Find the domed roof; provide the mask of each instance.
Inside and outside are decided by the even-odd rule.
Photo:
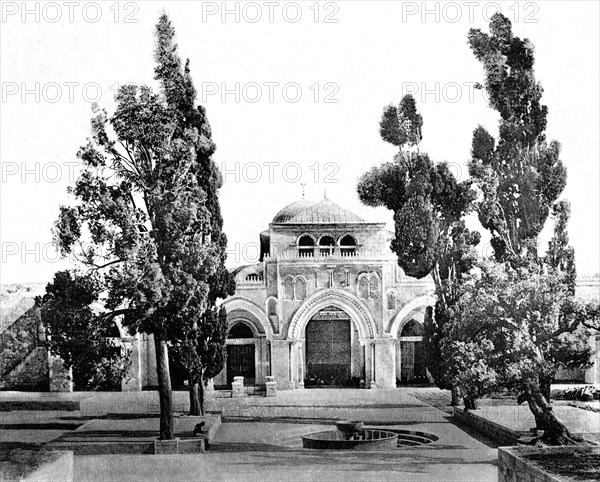
[[[366,221],[350,211],[338,205],[327,198],[325,198],[317,203],[304,200],[297,201],[284,208],[275,217],[272,222],[277,223],[300,224],[344,224],[365,223]]]
[[[314,202],[304,199],[302,199],[292,203],[285,207],[276,214],[272,221],[274,223],[284,223],[288,221],[302,211],[314,205]]]

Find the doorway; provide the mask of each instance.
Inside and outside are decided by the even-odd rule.
[[[351,381],[351,324],[350,319],[320,319],[314,316],[307,325],[305,333],[306,347],[306,370],[305,387],[339,387],[348,386]]]

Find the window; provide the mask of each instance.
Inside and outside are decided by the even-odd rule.
[[[415,320],[411,320],[405,324],[401,332],[401,337],[423,336],[423,328],[421,324]]]
[[[314,257],[314,249],[315,243],[312,237],[308,235],[302,235],[299,239],[298,243],[299,255],[301,257]]]
[[[252,331],[249,326],[241,322],[236,322],[230,329],[228,334],[228,338],[232,339],[253,338],[254,336]]]
[[[387,309],[390,310],[395,310],[396,308],[396,296],[394,292],[389,292],[387,296]]]
[[[334,254],[335,246],[336,244],[334,238],[328,235],[324,235],[326,236],[322,236],[319,242],[320,252],[321,256],[330,256]]]
[[[250,282],[258,282],[263,281],[263,279],[262,274],[252,273],[248,275],[247,275],[245,279],[245,281]]]
[[[295,299],[298,300],[304,300],[306,296],[306,287],[305,283],[302,279],[298,278],[295,283]]]
[[[356,242],[354,238],[350,235],[345,235],[340,241],[340,251],[342,256],[356,256]]]
[[[285,298],[290,300],[294,299],[294,286],[293,281],[291,278],[287,278],[284,282],[284,292]]]
[[[362,276],[359,280],[358,286],[359,298],[368,298],[368,281],[366,277]]]
[[[369,282],[369,297],[372,298],[379,298],[379,281],[377,277],[376,276],[372,276]]]
[[[277,300],[273,299],[270,299],[268,302],[268,315],[270,316],[275,315],[275,317],[278,313],[277,312]]]

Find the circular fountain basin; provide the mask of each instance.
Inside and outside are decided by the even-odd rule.
[[[364,429],[356,432],[349,440],[347,434],[338,430],[332,431],[315,432],[302,437],[304,448],[327,450],[384,450],[397,448],[398,434],[390,431],[375,429]]]

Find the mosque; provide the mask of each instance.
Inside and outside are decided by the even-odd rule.
[[[335,387],[395,388],[398,382],[428,381],[422,345],[425,308],[434,303],[433,284],[429,278],[419,280],[405,276],[389,247],[393,233],[387,230],[385,223],[369,222],[325,197],[317,203],[302,199],[285,207],[276,214],[266,231],[260,233],[260,263],[237,268],[234,272],[237,285],[236,294],[224,301],[228,315],[227,363],[224,369],[214,380],[215,388],[230,386],[234,376],[243,376],[245,385],[263,385],[267,376],[273,376],[279,389],[326,386]]]

